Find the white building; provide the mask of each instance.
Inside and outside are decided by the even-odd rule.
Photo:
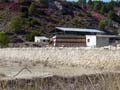
[[[55,32],[54,30],[55,36],[52,38],[53,42],[53,46],[58,47],[64,46],[65,47],[86,47],[87,46],[86,41],[86,35],[91,35],[102,34],[105,32],[95,29],[89,29],[75,28],[70,28],[60,27],[56,27]]]
[[[95,29],[89,29],[73,28],[57,27],[56,28],[53,32],[55,36],[52,38],[53,46],[58,47],[64,46],[65,47],[101,47],[115,44],[120,41],[120,36],[116,35],[106,35],[108,34],[103,31]]]
[[[48,43],[49,45],[49,38],[42,36],[35,36],[34,38],[34,42],[47,45]]]
[[[86,35],[86,46],[89,47],[100,47],[107,46],[113,43],[110,42],[111,39],[118,38],[119,40],[120,37],[115,35]],[[114,41],[114,43],[115,43],[115,42]]]

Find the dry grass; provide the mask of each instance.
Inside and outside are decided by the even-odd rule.
[[[7,77],[5,74],[1,73],[0,74],[0,78],[4,78]]]
[[[118,73],[105,73],[101,74],[97,74],[87,75],[78,76],[68,77],[54,76],[42,78],[23,79],[6,80],[3,81],[2,79],[0,82],[0,90],[120,90],[120,74]]]
[[[37,66],[64,66],[81,67],[79,66],[86,68],[98,69],[103,70],[120,70],[120,50],[113,50],[95,49],[77,48],[16,48],[14,49],[0,49],[0,66],[28,66],[32,67]]]
[[[15,78],[3,80],[0,81],[0,90],[120,90],[120,72],[119,74],[120,66],[120,50],[99,49],[95,49],[75,48],[37,48],[31,49],[33,48],[26,48],[20,49],[16,48],[18,49],[0,49],[0,66],[3,67],[24,67],[26,66],[31,69],[34,68],[41,69],[41,70],[37,72],[41,73],[45,70],[46,71],[52,73],[53,76],[49,77],[50,76],[44,77],[40,77],[25,79],[15,79]],[[5,77],[6,74],[1,74],[0,77]],[[107,72],[103,72],[101,71],[106,71],[107,69]],[[34,70],[33,71],[35,74]]]

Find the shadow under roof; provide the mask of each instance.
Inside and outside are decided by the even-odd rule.
[[[63,31],[71,32],[69,31],[74,32],[84,32],[97,33],[104,33],[104,31],[102,31],[95,29],[88,29],[76,28],[68,28],[60,27],[56,27],[56,29]]]

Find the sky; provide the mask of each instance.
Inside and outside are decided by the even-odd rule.
[[[110,0],[104,0],[102,1],[107,2],[112,1]],[[70,1],[79,1],[77,0],[67,0]],[[98,0],[96,0],[96,1],[97,1]]]

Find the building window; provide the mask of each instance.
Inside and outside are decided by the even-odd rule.
[[[48,40],[43,40],[43,42],[48,42]]]
[[[46,42],[46,40],[43,40],[43,42]]]
[[[90,42],[90,39],[87,39],[87,42]]]

